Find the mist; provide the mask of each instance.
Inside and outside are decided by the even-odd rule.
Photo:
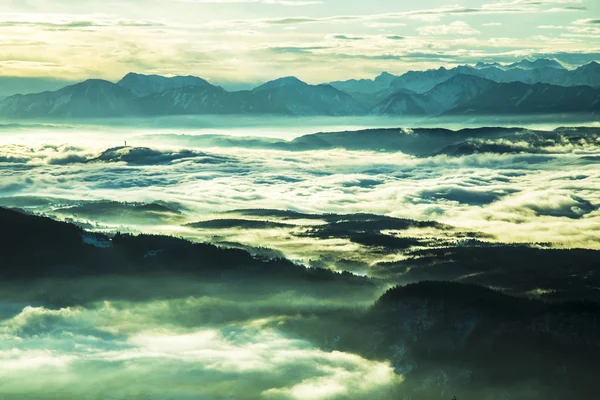
[[[231,119],[192,118],[171,122],[31,123],[4,126],[0,147],[0,204],[3,224],[0,297],[0,369],[4,379],[0,392],[6,399],[256,399],[447,399],[564,399],[568,380],[581,399],[591,388],[597,349],[596,305],[600,280],[594,269],[600,259],[600,176],[598,172],[600,133],[594,126],[562,128],[552,124],[450,130],[451,125],[398,125],[398,120],[340,119]],[[535,354],[524,364],[520,358],[525,350]],[[575,334],[564,319],[579,327]],[[439,281],[451,286],[430,286]]]
[[[0,2],[0,400],[598,400],[600,341],[600,3],[596,0],[465,0],[443,5],[441,1],[239,0],[7,0]]]

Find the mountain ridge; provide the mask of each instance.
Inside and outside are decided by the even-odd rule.
[[[461,66],[408,72],[400,76],[384,72],[372,80],[352,80],[313,85],[292,76],[271,80],[250,90],[228,91],[201,78],[189,75],[169,77],[129,73],[116,83],[98,79],[89,79],[57,90],[23,95],[14,95],[0,101],[0,117],[12,119],[83,119],[87,118],[222,114],[283,115],[307,116],[312,115],[347,116],[382,115],[431,117],[441,115],[534,114],[600,113],[600,64],[592,62],[570,71],[554,60],[541,59],[533,61],[526,60],[508,65],[478,63],[475,67]]]
[[[116,83],[116,84],[131,91],[136,97],[143,97],[149,95],[166,91],[165,90],[186,87],[200,87],[213,86],[207,81],[201,78],[192,75],[167,77],[156,75],[148,75],[131,72]]]

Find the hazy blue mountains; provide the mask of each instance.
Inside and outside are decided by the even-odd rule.
[[[11,118],[86,118],[115,117],[140,114],[140,109],[135,97],[130,91],[118,85],[104,80],[91,79],[86,81],[54,91],[32,94],[11,96],[0,103],[0,115]]]
[[[326,84],[311,85],[291,76],[270,81],[251,90],[228,91],[201,78],[192,76],[168,77],[130,73],[116,83],[103,80],[92,79],[54,91],[11,96],[0,102],[0,117],[11,119],[68,119],[221,114],[235,115],[346,116],[376,115],[429,117],[443,115],[464,115],[595,114],[600,111],[600,64],[593,62],[569,71],[554,60],[541,59],[533,61],[526,60],[508,65],[478,63],[474,66],[459,66],[451,69],[443,68],[421,71],[410,71],[400,76],[384,73],[374,79],[339,81]]]
[[[128,90],[134,95],[138,97],[142,97],[157,93],[161,93],[171,89],[175,89],[187,87],[199,87],[199,88],[212,86],[206,80],[193,76],[185,76],[165,77],[157,75],[146,75],[133,73],[129,73],[121,80],[116,84]]]

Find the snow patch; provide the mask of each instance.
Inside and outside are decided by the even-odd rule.
[[[89,233],[85,232],[87,233],[82,234],[82,243],[94,246],[98,248],[108,248],[112,247],[112,243],[109,239],[102,237]]]
[[[526,93],[517,101],[516,105],[517,107],[521,105],[520,104],[533,94],[533,90],[532,89],[528,89]]]

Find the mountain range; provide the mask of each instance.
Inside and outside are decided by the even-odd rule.
[[[192,76],[169,77],[129,73],[117,83],[96,79],[92,79],[56,90],[32,94],[14,95],[0,101],[0,117],[11,119],[81,119],[89,118],[219,114],[359,116],[364,115],[411,116],[470,115],[500,115],[600,113],[600,64],[593,62],[570,71],[554,60],[540,59],[533,61],[526,60],[508,65],[478,63],[474,66],[460,66],[450,69],[442,68],[423,71],[410,71],[398,77],[386,72],[373,79],[341,81],[315,85],[308,84],[295,77],[285,77],[270,81],[251,90],[228,91],[201,78]]]

